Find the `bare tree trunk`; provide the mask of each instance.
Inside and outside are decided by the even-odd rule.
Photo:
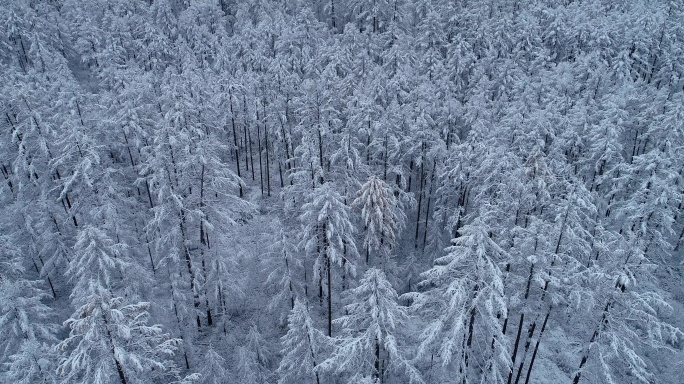
[[[419,196],[417,208],[416,219],[416,224],[414,240],[414,248],[418,248],[419,227],[420,221],[421,208],[424,191],[425,177],[424,175],[425,161],[424,157],[425,143],[422,143],[421,148],[423,153],[420,168],[419,190],[418,192]]]
[[[384,143],[383,166],[383,179],[386,183],[387,181],[388,159],[388,135],[387,133],[385,134]]]
[[[413,171],[414,167],[414,163],[412,159],[409,164],[409,169],[407,185],[407,192],[409,193],[411,192],[412,178]]]
[[[426,245],[427,239],[428,228],[430,213],[430,208],[432,195],[433,191],[435,174],[436,164],[436,159],[433,159],[433,168],[431,174],[430,183],[427,196],[427,203],[425,215],[425,223],[423,237],[423,251]]]
[[[525,384],[529,384],[530,377],[539,347],[540,343],[546,327],[551,311],[550,308],[545,317],[534,349],[530,363],[528,369]]]
[[[591,350],[591,347],[600,333],[605,323],[610,308],[613,302],[609,301],[605,307],[600,321],[590,340],[589,344],[584,354],[581,359],[579,367],[573,379],[573,384],[578,384],[580,380],[581,376],[582,370],[588,359],[589,354]]]
[[[251,134],[251,128],[250,130],[247,123],[248,119],[248,114],[247,107],[246,96],[243,95],[243,103],[244,121],[244,125],[246,145],[248,147],[251,166],[252,180],[255,181],[255,176],[254,161],[253,150]]]
[[[331,0],[330,2],[331,10],[331,23],[333,31],[335,31],[337,27],[337,20],[335,10],[335,0]]]
[[[208,252],[210,248],[209,238],[208,233],[205,228],[204,222],[208,216],[208,214],[204,212],[206,208],[206,204],[204,200],[205,178],[205,166],[204,163],[201,167],[200,186],[200,204],[199,202],[200,211],[205,214],[205,218],[200,219],[200,229],[199,233],[201,248],[201,259],[202,269],[204,276],[204,291],[206,308],[207,318],[207,325],[209,326],[213,325],[213,321],[211,312],[211,308],[208,300],[207,281],[207,276],[205,264],[205,247]]]
[[[257,130],[258,155],[259,161],[259,167],[261,194],[263,198],[264,195],[264,187],[262,159],[262,154],[261,137],[260,132],[261,134],[261,129],[259,125],[259,113],[258,108],[256,112],[257,116],[257,122],[256,126]]]
[[[232,94],[229,93],[230,110],[231,114],[231,120],[233,137],[233,141],[235,149],[234,148],[235,153],[236,167],[238,177],[241,178],[241,170],[239,158],[239,149],[237,133],[235,118],[234,111],[233,107]],[[242,185],[240,182],[239,189],[239,197],[243,198],[244,194]]]
[[[284,188],[284,181],[282,169],[282,164],[279,160],[278,165],[279,177],[280,181],[280,185],[281,189]]]
[[[331,285],[332,287],[331,268],[331,262],[330,258],[328,254],[328,249],[329,245],[327,239],[325,235],[327,229],[327,225],[325,222],[323,225],[323,249],[322,249],[325,254],[325,263],[327,283],[327,326],[328,336],[332,337],[332,292]]]
[[[370,153],[371,133],[371,122],[372,121],[368,120],[368,134],[366,146],[366,164],[369,165],[370,165],[370,160],[371,156]]]
[[[532,338],[533,338],[536,327],[536,319],[529,326],[527,336],[523,353],[519,366],[515,381],[515,384],[518,384],[520,380],[522,371],[523,370],[526,357],[532,342]]]
[[[379,380],[381,376],[380,373],[380,344],[376,337],[375,344],[375,357],[374,368],[375,370],[374,375],[377,381],[378,380]]]
[[[513,352],[511,360],[511,370],[510,370],[507,382],[509,384],[511,384],[512,376],[513,376],[513,372],[517,356],[517,352],[520,339],[524,321],[524,313],[521,312],[520,317],[518,329],[513,349]]]
[[[284,124],[281,119],[280,121],[281,125],[281,134],[283,138],[283,144],[285,152],[284,153],[285,157],[284,161],[286,173],[289,175],[289,171],[291,170],[290,157],[290,153],[288,141],[288,137],[285,128]],[[281,169],[281,186],[283,186],[283,182],[282,171]]]
[[[264,118],[264,134],[265,146],[266,168],[267,194],[269,198],[271,195],[271,187],[270,180],[271,182],[270,171],[270,151],[269,144],[267,127],[266,120],[266,116],[265,105],[263,112]]]

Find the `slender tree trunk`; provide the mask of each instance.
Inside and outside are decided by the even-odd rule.
[[[204,213],[205,217],[200,219],[200,230],[201,258],[202,269],[204,276],[204,290],[207,319],[207,325],[209,326],[213,325],[213,321],[211,311],[211,307],[208,300],[209,295],[206,286],[208,282],[205,264],[205,247],[208,252],[210,250],[209,235],[205,228],[204,221],[208,219],[208,214]],[[205,166],[203,163],[201,167],[200,188],[200,211],[203,212],[206,210],[206,204],[204,200],[205,180]]]
[[[3,175],[12,194],[14,193],[14,189],[12,181],[10,177],[10,175],[8,167],[4,164],[2,164],[2,169]]]
[[[106,329],[107,339],[112,355],[121,383],[122,384],[127,384],[127,380],[122,366],[118,358],[116,353],[112,335],[109,328],[109,324],[104,313],[102,313],[102,318]]]
[[[253,148],[251,134],[251,129],[249,129],[247,122],[248,112],[247,107],[246,96],[243,95],[243,108],[245,124],[244,126],[246,141],[246,145],[249,151],[249,157],[251,165],[252,180],[254,181],[255,179],[254,158],[253,153]]]
[[[471,308],[470,315],[468,322],[468,333],[466,339],[464,334],[465,347],[464,345],[463,351],[464,375],[465,373],[464,380],[465,383],[465,378],[468,374],[469,360],[469,350],[471,349],[474,331],[474,325],[476,313],[475,308]]]
[[[430,183],[427,196],[427,202],[425,216],[425,223],[423,237],[423,250],[424,250],[427,242],[428,224],[429,224],[430,210],[431,200],[433,191],[435,174],[436,164],[436,159],[433,159],[433,168],[431,174]]]
[[[638,134],[639,133],[638,130],[635,130],[634,142],[633,145],[632,152],[630,158],[630,164],[632,164],[635,156],[637,155],[639,145]]]
[[[318,143],[319,149],[319,165],[321,169],[321,174],[319,178],[319,184],[323,184],[324,182],[323,178],[322,173],[324,169],[324,154],[323,149],[322,134],[320,128],[320,126],[317,126]]]
[[[610,308],[612,303],[610,300],[606,305],[603,312],[601,319],[591,338],[588,346],[580,361],[579,367],[573,379],[573,384],[578,384],[580,380],[581,376],[582,370],[588,359],[589,354],[592,346],[599,335],[605,323]]]
[[[131,149],[127,135],[125,131],[126,130],[122,130],[124,138],[124,142],[126,147],[130,162],[131,166],[134,170],[136,177],[138,174],[137,166],[133,158]],[[139,197],[141,195],[140,188],[136,186]]]
[[[335,31],[337,27],[337,21],[335,9],[335,0],[331,0],[330,2],[331,10],[331,23],[333,31]]]
[[[323,267],[319,265],[318,287],[319,289],[319,302],[322,306],[323,300]]]
[[[218,294],[220,301],[219,300],[220,307],[219,305],[220,312],[219,310],[219,315],[223,317],[225,316],[227,311],[226,310],[227,307],[225,297],[223,293],[223,287],[221,282],[219,281],[217,285]],[[226,321],[223,321],[223,331],[224,335],[227,335]]]
[[[549,276],[551,275],[552,269],[555,265],[556,261],[556,257],[559,252],[562,239],[565,231],[567,220],[569,214],[570,208],[570,204],[568,204],[564,216],[563,221],[561,225],[560,232],[556,244],[554,252],[554,256],[551,263],[549,271]],[[550,280],[546,278],[543,290],[541,300],[543,302],[547,293]]]
[[[520,317],[518,329],[516,336],[515,342],[514,343],[513,352],[511,360],[511,369],[508,378],[507,383],[510,384],[512,379],[514,367],[516,362],[517,354],[518,347],[520,339],[524,321],[524,313],[521,312]]]
[[[529,384],[529,382],[534,364],[538,351],[540,343],[546,327],[551,311],[550,308],[545,317],[534,349],[530,363],[528,369],[525,384]]]
[[[458,202],[458,219],[454,231],[453,237],[456,238],[460,236],[459,231],[463,224],[463,220],[462,218],[466,212],[466,207],[467,197],[468,191],[467,186],[461,186],[461,193]]]
[[[420,169],[419,190],[418,192],[419,196],[417,208],[416,219],[416,224],[414,240],[414,248],[418,248],[419,227],[422,202],[424,191],[425,178],[424,165],[425,164],[424,153],[422,154],[423,158],[421,162]],[[421,147],[423,152],[425,148],[424,142]]]
[[[249,147],[250,159],[251,167],[252,179],[254,182],[255,178],[255,168],[254,163],[253,144],[251,134],[251,129],[247,129],[248,143]]]
[[[370,160],[371,156],[370,152],[371,134],[371,122],[372,121],[368,120],[368,134],[366,146],[366,164],[369,165],[370,165]]]
[[[526,286],[525,292],[525,296],[524,296],[526,300],[528,299],[531,285],[532,277],[533,279],[534,268],[535,264],[533,263],[531,263]]]
[[[242,140],[244,149],[245,163],[245,167],[247,172],[249,173],[250,169],[249,157],[250,151],[249,152],[248,134],[246,118],[245,116],[245,120],[243,124],[243,136]]]
[[[370,250],[368,246],[366,248],[365,246],[366,255],[365,260],[367,265],[369,265],[369,258]]]
[[[263,108],[264,130],[265,151],[266,163],[266,174],[267,192],[267,196],[270,197],[271,195],[271,188],[270,179],[271,181],[270,172],[270,150],[269,146],[268,133],[266,119],[267,119],[266,115],[265,102]]]
[[[284,188],[284,181],[282,169],[282,164],[279,160],[278,165],[279,177],[280,181],[280,185],[281,189]]]
[[[326,270],[327,282],[327,299],[328,321],[327,325],[328,329],[328,336],[332,338],[332,303],[331,296],[332,292],[331,287],[332,283],[331,274],[331,262],[328,256],[326,262],[326,266],[327,272]]]
[[[261,137],[260,132],[261,134],[261,129],[259,125],[259,113],[258,108],[256,112],[257,116],[257,126],[256,124],[257,132],[258,155],[259,161],[259,167],[261,194],[262,198],[264,195],[264,186],[263,169],[262,154]]]
[[[169,263],[166,263],[167,267],[168,280],[170,288],[171,295],[171,299],[174,312],[178,329],[178,333],[182,335],[179,337],[183,340],[181,329],[182,329],[180,317],[176,300],[176,296],[175,289],[172,282],[174,278],[172,275],[169,265]],[[184,358],[186,366],[186,369],[190,369],[189,360],[187,355],[187,351],[183,347]]]
[[[414,167],[414,163],[412,159],[409,164],[409,169],[407,185],[407,192],[409,193],[411,192],[412,178],[413,171]]]
[[[195,309],[199,310],[200,303],[198,294],[195,288],[195,282],[196,278],[194,269],[192,265],[192,261],[188,247],[184,245],[183,247],[183,251],[190,279],[190,289],[193,295]],[[184,244],[187,238],[184,226],[185,218],[183,213],[181,213],[182,218],[179,224],[181,231]],[[199,314],[196,314],[196,319],[197,327],[200,328],[201,326],[201,320]]]
[[[238,177],[241,178],[240,157],[238,141],[234,110],[233,105],[232,95],[233,94],[229,93],[229,97],[231,117],[231,122],[232,128],[234,149],[236,164],[236,169]],[[244,194],[242,184],[240,181],[239,190],[239,197],[243,198]]]
[[[515,381],[515,384],[519,383],[524,366],[525,360],[528,352],[531,345],[534,334],[536,327],[536,319],[528,326],[528,332],[522,357],[519,366]]]
[[[281,133],[283,140],[284,153],[285,157],[284,161],[286,172],[288,172],[288,175],[291,169],[290,158],[289,142],[284,123],[283,122],[281,118],[280,122],[281,126]],[[281,180],[282,180],[282,176],[281,175]],[[282,185],[282,181],[281,182]]]
[[[289,266],[289,262],[288,257],[286,252],[284,252],[284,258],[287,276],[288,276],[288,286],[290,294],[290,298],[291,310],[294,308],[295,298],[294,289],[293,289],[291,272]]]
[[[316,378],[316,384],[320,384],[320,380],[318,372],[316,370],[317,364],[316,362],[316,358],[314,353],[312,341],[310,337],[310,332],[307,332],[307,340],[309,344],[310,348],[310,354],[311,354],[313,370]]]
[[[380,373],[380,344],[376,337],[375,344],[375,359],[374,366],[375,370],[374,375],[377,381],[381,376]]]
[[[56,291],[54,287],[53,283],[49,274],[48,272],[46,275],[46,277],[47,281],[52,293],[53,297],[53,299],[56,299],[57,297]],[[46,265],[45,264],[43,261],[41,256],[39,256],[39,260],[40,260],[42,266]]]
[[[57,295],[50,277],[48,273],[46,277],[46,278],[51,290],[53,296],[53,300],[57,298]],[[40,269],[38,266],[35,260],[36,259],[31,258],[32,264],[33,264],[37,274],[40,275],[40,274],[42,267]],[[41,267],[42,265],[44,268],[45,263],[43,262],[42,257],[38,254],[38,258],[41,263]],[[32,241],[34,241],[33,238]]]
[[[385,134],[384,143],[383,166],[383,179],[386,183],[387,181],[388,161],[388,135],[387,133]]]

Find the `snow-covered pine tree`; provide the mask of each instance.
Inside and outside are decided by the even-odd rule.
[[[362,186],[351,206],[361,207],[361,214],[366,233],[364,237],[363,245],[366,251],[366,260],[368,264],[371,252],[377,252],[381,259],[375,263],[387,266],[391,251],[396,243],[397,233],[403,228],[406,218],[399,201],[394,194],[391,188],[381,179],[372,175]]]
[[[321,383],[320,373],[317,368],[324,358],[324,353],[328,344],[328,340],[322,332],[315,327],[305,303],[301,299],[296,299],[288,317],[288,331],[281,339],[283,357],[277,371],[280,376],[278,383],[283,384],[294,382],[310,382]]]
[[[230,366],[224,357],[220,353],[216,351],[214,347],[210,345],[203,357],[199,383],[204,384],[222,384],[227,382],[230,380],[229,369]]]
[[[406,356],[400,344],[409,322],[408,309],[398,304],[398,295],[382,271],[371,267],[364,275],[357,287],[348,291],[347,299],[349,303],[345,306],[346,315],[334,321],[342,326],[342,333],[336,340],[336,345],[332,355],[320,364],[319,371],[332,373],[349,382],[356,382],[365,377],[371,377],[378,382],[394,382],[407,379],[411,383],[423,383],[421,375]]]
[[[314,279],[318,279],[319,297],[322,301],[323,285],[322,278],[326,276],[327,296],[327,331],[329,337],[332,333],[332,321],[333,311],[332,300],[333,266],[337,265],[344,268],[346,273],[355,274],[356,262],[358,254],[353,236],[354,228],[350,221],[349,214],[349,207],[345,205],[340,195],[336,190],[332,182],[327,182],[317,187],[309,194],[308,199],[302,207],[303,212],[300,217],[302,225],[302,239],[303,247],[314,260]]]
[[[439,363],[437,380],[449,380],[455,382],[474,380],[492,383],[504,383],[508,373],[510,364],[508,340],[502,332],[502,318],[506,317],[507,305],[504,295],[504,283],[501,265],[507,254],[489,237],[488,228],[480,218],[475,218],[473,222],[462,227],[458,238],[453,240],[453,246],[447,248],[447,255],[436,259],[434,267],[423,273],[421,285],[426,291],[418,293],[411,293],[404,295],[413,301],[412,306],[426,323],[417,355],[419,360]]]
[[[301,287],[303,278],[303,264],[298,254],[299,252],[297,245],[294,241],[296,236],[281,229],[271,247],[273,253],[263,259],[268,263],[265,267],[270,269],[266,284],[274,286],[276,293],[271,299],[269,305],[269,309],[281,311],[284,314],[289,313],[294,307],[296,299],[303,294]]]
[[[40,281],[33,281],[20,276],[11,276],[7,273],[1,273],[0,278],[0,331],[5,336],[0,344],[0,361],[7,362],[10,356],[16,353],[24,342],[50,342],[55,340],[56,325],[50,323],[50,319],[54,316],[52,309],[42,302],[50,296],[42,289]],[[26,272],[17,264],[21,274]],[[2,263],[2,267],[6,267],[6,263]]]
[[[160,326],[147,324],[149,303],[141,302],[127,305],[123,297],[114,297],[109,290],[91,280],[87,295],[79,300],[82,304],[64,324],[70,329],[70,336],[58,344],[59,350],[64,354],[57,371],[65,382],[103,384],[113,383],[112,378],[117,377],[114,381],[122,384],[143,383],[160,378],[169,379],[174,367],[173,362],[167,359],[173,355],[180,341],[172,338],[163,332]]]
[[[0,340],[0,381],[21,383],[46,382],[53,378],[51,373],[54,369],[54,355],[51,350],[51,344],[56,341],[57,325],[52,323],[55,313],[44,301],[51,297],[42,286],[43,282],[30,279],[30,275],[22,264],[17,247],[13,245],[17,241],[8,236],[0,236],[0,302],[0,332],[3,336]]]
[[[111,383],[111,377],[117,377],[122,384],[150,381],[155,377],[164,377],[166,370],[172,371],[173,362],[166,359],[172,356],[180,341],[163,332],[159,325],[147,325],[149,317],[148,309],[150,304],[146,302],[128,303],[126,299],[113,294],[122,278],[121,274],[130,263],[126,259],[123,246],[110,239],[105,232],[91,225],[83,225],[79,233],[67,274],[75,285],[70,298],[76,310],[64,324],[71,330],[69,336],[57,345],[61,355],[58,373],[65,381],[81,383]]]
[[[256,325],[252,324],[243,346],[236,350],[237,367],[237,378],[238,382],[246,382],[258,384],[265,384],[270,383],[272,373],[270,369],[270,352],[266,343]]]

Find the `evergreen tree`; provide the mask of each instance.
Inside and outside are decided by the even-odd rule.
[[[225,358],[210,346],[205,354],[203,358],[203,367],[201,371],[201,380],[198,382],[205,384],[219,384],[224,383],[229,380],[229,375],[228,364]]]
[[[161,327],[147,325],[149,303],[125,304],[124,298],[112,296],[110,292],[91,281],[89,295],[79,300],[82,304],[65,324],[70,330],[70,335],[57,346],[64,354],[57,371],[63,378],[64,382],[89,383],[110,383],[114,380],[123,384],[147,382],[155,377],[164,377],[164,371],[172,370],[173,362],[164,359],[172,356],[177,348],[179,340],[170,338],[168,334],[163,333]]]
[[[313,190],[302,207],[303,213],[301,214],[303,247],[314,259],[314,278],[318,279],[319,297],[322,301],[323,287],[322,278],[326,276],[327,286],[327,303],[328,323],[327,330],[328,336],[332,335],[332,318],[333,314],[332,297],[332,269],[334,265],[343,267],[346,273],[354,274],[356,266],[355,260],[358,256],[353,236],[354,228],[348,215],[349,207],[344,204],[340,195],[335,189],[332,182],[327,182]]]
[[[391,251],[396,242],[397,233],[402,229],[406,218],[396,197],[388,185],[377,177],[371,176],[363,185],[352,205],[361,208],[361,214],[366,233],[364,239],[363,245],[366,251],[366,262],[369,263],[369,254],[376,251],[381,258],[380,262],[386,266]]]
[[[315,328],[305,304],[297,298],[288,318],[288,330],[286,335],[282,336],[281,341],[283,345],[282,353],[284,354],[277,371],[280,376],[278,383],[282,384],[297,381],[306,382],[315,380],[316,384],[321,384],[320,374],[317,367],[323,360],[327,340],[322,332]]]
[[[54,369],[54,355],[51,350],[51,344],[56,341],[57,326],[52,322],[56,313],[46,303],[50,297],[42,287],[42,282],[29,279],[28,275],[16,253],[18,249],[11,244],[11,237],[1,236],[0,240],[3,250],[0,254],[0,331],[4,336],[0,344],[0,379],[19,383],[42,382],[52,382],[55,378],[51,373]]]
[[[399,344],[403,337],[401,333],[409,320],[407,308],[397,304],[398,296],[382,271],[372,268],[367,271],[359,282],[359,286],[348,292],[349,305],[344,306],[347,314],[336,320],[342,327],[342,335],[337,338],[337,345],[331,356],[320,364],[320,370],[332,372],[354,383],[365,377],[371,377],[380,382],[392,382],[403,373],[412,382],[423,382],[421,375],[406,357]]]
[[[454,245],[446,249],[448,254],[435,260],[435,266],[423,274],[422,286],[428,288],[426,292],[406,294],[413,302],[413,307],[421,313],[427,324],[421,335],[422,340],[418,352],[418,359],[438,359],[445,370],[443,378],[449,377],[458,382],[465,380],[467,375],[474,375],[488,382],[503,383],[510,364],[508,360],[509,341],[502,332],[501,314],[506,315],[507,306],[504,294],[504,281],[500,265],[507,254],[489,236],[487,228],[479,218],[472,223],[464,226],[460,231],[460,236],[453,241]],[[481,366],[479,374],[474,370]],[[474,342],[475,336],[480,341]]]

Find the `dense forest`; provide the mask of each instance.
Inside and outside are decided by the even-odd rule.
[[[684,2],[675,0],[0,0],[0,383],[258,383],[494,383],[681,383],[684,366],[684,55]]]

